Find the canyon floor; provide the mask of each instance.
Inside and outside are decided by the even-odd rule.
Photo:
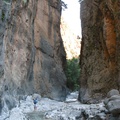
[[[20,100],[22,101],[18,102],[18,105],[10,111],[4,108],[4,113],[3,111],[1,117],[0,115],[0,120],[87,120],[89,117],[89,120],[93,118],[97,115],[100,117],[104,117],[104,113],[106,110],[103,103],[96,104],[92,104],[86,105],[88,104],[81,104],[78,100],[77,102],[78,92],[74,92],[72,93],[71,93],[67,96],[66,101],[62,102],[57,101],[46,98],[41,98],[37,104],[37,109],[38,110],[34,111],[34,107],[33,100],[32,96],[27,96],[25,100]],[[87,118],[84,117],[88,116],[87,117]]]

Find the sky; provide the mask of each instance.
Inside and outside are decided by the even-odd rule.
[[[80,16],[80,5],[78,1],[79,0],[63,0],[65,3],[65,5],[66,3],[68,8],[62,11],[62,16],[64,19],[68,24],[70,28],[71,29],[72,29],[75,34],[80,36],[81,38],[81,31]]]

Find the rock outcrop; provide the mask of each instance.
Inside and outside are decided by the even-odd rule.
[[[120,103],[119,105],[120,101],[120,95],[118,90],[112,89],[114,90],[109,91],[107,95],[107,97],[104,101],[105,106],[108,111],[106,114],[106,120],[119,120],[120,118]]]
[[[6,22],[6,27],[4,39],[0,39],[1,46],[0,50],[0,54],[3,54],[4,57],[0,56],[0,63],[0,67],[3,66],[4,76],[1,84],[2,86],[1,91],[4,91],[3,94],[17,95],[37,93],[50,98],[58,100],[64,100],[67,93],[66,85],[66,78],[64,72],[64,67],[66,59],[66,55],[64,49],[63,44],[60,33],[60,28],[61,6],[61,1],[59,0],[17,0],[12,1],[12,2],[4,0],[4,4],[9,5],[9,11],[8,18]],[[1,22],[4,18],[0,8],[0,13],[2,17],[0,21],[0,26],[5,25]],[[0,27],[0,35],[2,30],[3,34],[4,29]],[[3,62],[1,62],[1,57]],[[2,47],[3,51],[1,52]]]
[[[110,113],[114,115],[115,117],[116,115],[119,116],[120,114],[120,103],[119,105],[120,101],[120,96],[119,91],[115,90],[111,90],[108,94],[108,96],[106,100],[104,102],[106,106],[106,107]],[[114,93],[114,94],[113,95],[113,93]]]
[[[81,4],[81,11],[82,31],[82,44],[81,55],[80,60],[81,60],[80,64],[81,68],[80,88],[79,99],[83,102],[87,102],[91,100],[91,98],[93,98],[100,99],[104,97],[109,90],[114,89],[119,89],[120,73],[120,1],[118,0],[84,0]]]

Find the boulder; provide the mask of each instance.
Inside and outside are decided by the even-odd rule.
[[[114,115],[120,114],[120,99],[115,99],[117,100],[112,100],[108,102],[107,107],[107,108],[111,114],[112,113]]]
[[[95,116],[89,119],[90,120],[106,120],[106,114],[104,113],[100,113]]]
[[[119,99],[120,101],[120,95],[114,95],[108,99],[109,101]]]
[[[107,93],[107,97],[109,98],[113,96],[114,95],[120,95],[118,90],[114,89],[113,89]]]
[[[15,98],[10,95],[7,95],[7,94],[3,96],[3,100],[4,104],[6,104],[9,110],[10,110],[15,107],[17,103],[15,99]]]
[[[119,99],[120,101],[120,96],[116,95],[114,95],[108,99],[107,98],[104,100],[104,104],[107,105],[109,101],[113,101],[117,99]]]
[[[120,113],[120,95],[118,90],[112,89],[114,90],[109,91],[107,95],[107,99],[105,99],[104,103],[106,108],[107,108],[110,114],[115,115],[119,115]]]

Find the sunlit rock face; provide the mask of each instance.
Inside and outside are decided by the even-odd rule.
[[[119,89],[120,78],[119,73],[120,75],[119,69],[120,71],[120,1],[118,0],[101,0],[103,1],[97,0],[84,0],[81,4],[81,10],[82,30],[82,36],[83,36],[82,40],[81,61],[80,63],[81,67],[80,89],[79,98],[81,101],[86,102],[92,97],[93,98],[97,98],[99,99],[105,96],[108,91],[114,88]]]
[[[81,39],[78,34],[77,36],[72,29],[70,29],[69,25],[67,23],[64,19],[63,17],[61,20],[61,27],[60,25],[61,29],[61,35],[63,40],[64,46],[66,53],[67,60],[68,59],[72,59],[74,56],[74,58],[78,58],[80,54],[81,43]]]
[[[11,92],[9,93],[18,94],[26,94],[36,92],[44,96],[59,100],[64,100],[65,97],[67,92],[66,91],[66,85],[65,87],[66,78],[64,74],[63,67],[65,65],[66,55],[64,50],[62,41],[60,33],[60,23],[61,9],[60,0],[47,0],[49,1],[43,0],[18,0],[16,1],[12,1],[11,6],[9,17],[10,15],[10,17],[7,22],[7,27],[4,39],[4,82],[3,86],[4,90]]]

